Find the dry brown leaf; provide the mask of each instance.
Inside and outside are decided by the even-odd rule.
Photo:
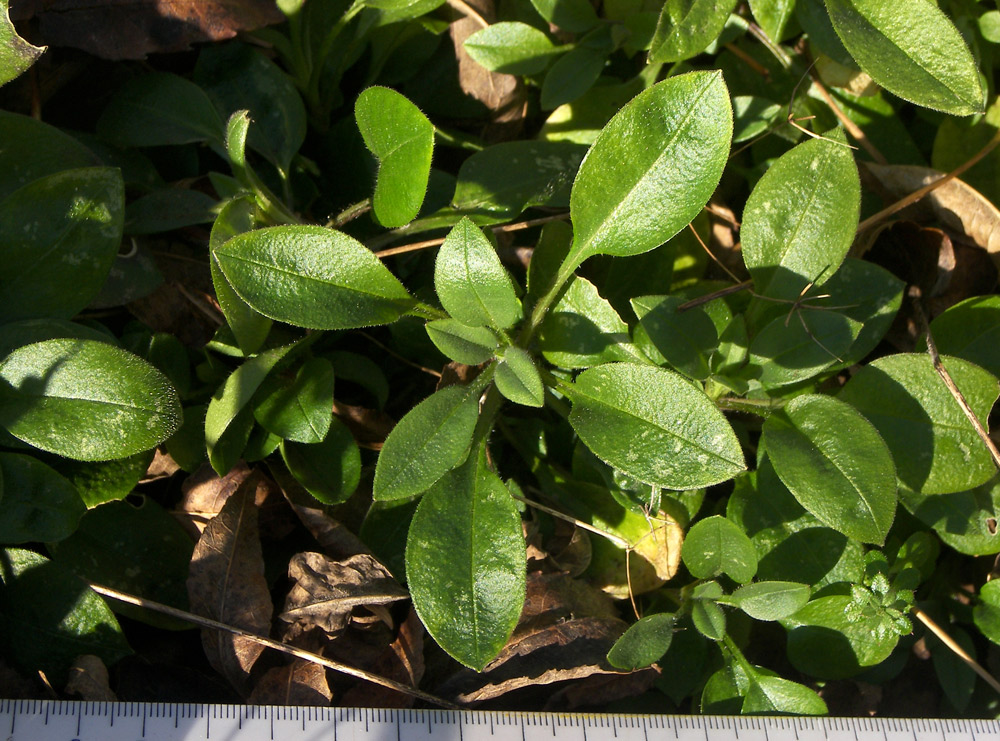
[[[80,655],[75,661],[69,671],[69,676],[65,689],[66,695],[77,695],[82,701],[91,702],[115,702],[119,699],[110,688],[108,671],[102,660],[98,657],[93,655]]]
[[[514,637],[495,660],[488,665],[482,674],[463,669],[435,690],[438,695],[452,698],[463,704],[490,700],[510,692],[531,687],[540,687],[567,680],[577,680],[597,674],[621,674],[606,662],[607,652],[627,627],[625,622],[616,618],[587,617],[553,624],[545,628]],[[539,690],[546,698],[552,693],[550,689]]]
[[[258,512],[253,500],[261,475],[254,473],[245,479],[205,529],[194,550],[187,584],[192,612],[255,633],[265,635],[269,633],[273,609],[266,580],[258,528]],[[244,696],[250,691],[249,674],[264,647],[243,637],[206,629],[202,633],[202,643],[210,664]]]
[[[252,704],[267,705],[328,706],[332,700],[333,694],[327,681],[325,668],[317,664],[300,659],[294,659],[290,664],[269,669],[257,683],[247,702]]]
[[[375,450],[380,450],[385,439],[395,425],[395,420],[383,412],[363,407],[350,405],[335,401],[333,407],[333,414],[339,418],[348,428],[359,446]]]
[[[357,554],[343,561],[337,561],[318,553],[307,552],[294,555],[289,564],[289,578],[296,581],[286,599],[284,611],[279,617],[283,622],[299,624],[300,629],[307,630],[315,626],[335,637],[346,628],[356,608],[374,608],[408,598],[408,593],[393,578],[388,570],[373,557],[366,554]]]
[[[196,538],[210,519],[220,512],[228,499],[252,473],[246,462],[240,461],[225,475],[220,477],[206,462],[182,484],[182,500],[178,508],[182,524],[194,528]],[[268,477],[258,474],[255,479],[254,500],[258,513],[258,521],[262,537],[266,539],[280,539],[291,531],[294,521],[279,487]]]
[[[401,625],[396,638],[367,670],[417,689],[424,673],[423,644],[424,629],[413,609]],[[405,708],[412,707],[415,698],[384,687],[366,682],[362,682],[349,690],[343,696],[340,704],[352,707]]]
[[[655,666],[624,674],[594,674],[581,681],[566,684],[551,694],[542,709],[547,712],[566,712],[582,707],[591,707],[597,705],[604,705],[619,700],[640,695],[651,689],[661,674],[661,670]]]
[[[527,92],[517,76],[492,72],[477,63],[469,56],[464,47],[465,40],[483,27],[479,19],[465,15],[457,18],[451,25],[449,30],[457,59],[459,84],[464,93],[484,104],[492,113],[492,120],[482,133],[483,138],[490,142],[515,138],[521,131],[527,109]],[[494,0],[466,0],[469,6],[488,22],[494,22],[496,15]]]
[[[11,16],[20,21],[34,16],[39,22],[41,35],[47,45],[77,48],[108,60],[143,59],[150,53],[166,53],[187,50],[192,43],[230,39],[240,31],[251,30],[283,21],[284,17],[272,0],[11,0]]]
[[[618,618],[618,612],[609,596],[583,581],[575,579],[564,573],[551,574],[532,572],[527,575],[526,588],[526,597],[515,635],[536,630],[538,626],[554,624],[563,620],[590,617]]]
[[[906,218],[918,219],[921,214],[934,217],[947,228],[966,235],[989,254],[996,267],[1000,271],[1000,211],[988,199],[962,180],[955,178],[939,187],[913,206],[899,213]],[[941,172],[929,168],[907,165],[892,165],[884,166],[866,162],[865,167],[874,175],[885,190],[898,199],[918,190],[943,176]]]

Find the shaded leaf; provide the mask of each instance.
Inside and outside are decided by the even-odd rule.
[[[102,163],[90,150],[76,139],[53,126],[25,115],[0,110],[0,200],[31,181],[65,170],[97,166]]]
[[[253,500],[258,475],[251,475],[227,500],[219,514],[209,522],[194,549],[187,584],[191,608],[195,613],[254,633],[268,635],[273,608],[264,574],[264,565],[259,538],[257,509]],[[250,670],[265,648],[245,638],[216,630],[202,629],[202,643],[209,663],[242,694],[248,695]]]
[[[957,28],[934,3],[922,0],[826,0],[827,9],[834,27],[844,45],[861,67],[880,85],[896,95],[919,105],[957,115],[969,115],[983,110],[983,92],[976,64]]]
[[[636,96],[607,124],[582,163],[571,193],[571,210],[575,239],[561,270],[566,275],[594,254],[631,255],[647,252],[668,240],[696,216],[716,188],[728,156],[732,129],[732,114],[728,91],[720,73],[694,72],[666,79]]]
[[[72,484],[49,466],[33,457],[17,453],[0,453],[0,473],[2,477],[0,504],[0,542],[15,544],[30,542],[58,541],[70,535],[76,528],[86,508]]]
[[[520,515],[513,500],[500,480],[487,466],[484,445],[477,455],[463,466],[446,474],[424,494],[414,516],[407,541],[406,560],[407,579],[417,613],[430,634],[443,649],[463,664],[480,671],[499,653],[513,632],[524,602],[526,557]]]
[[[94,461],[125,457],[154,447],[172,434],[180,426],[180,405],[176,391],[162,373],[136,356],[105,343],[88,340],[54,339],[25,346],[8,355],[0,365],[1,394],[4,402],[0,407],[0,423],[15,437],[44,450],[75,459]]]
[[[618,668],[631,671],[643,667],[648,666],[662,658],[670,646],[674,631],[675,617],[672,613],[658,613],[644,617],[632,625],[616,642],[608,653],[607,659],[609,663]]]
[[[858,409],[874,426],[888,446],[894,460],[898,477],[908,487],[924,494],[943,494],[962,491],[986,483],[996,472],[988,452],[959,406],[935,371],[929,356],[903,353],[877,359],[860,370],[845,386],[837,397]],[[974,412],[984,425],[1000,391],[996,378],[979,367],[956,358],[942,357],[944,365]]]
[[[0,632],[6,645],[6,654],[27,671],[42,671],[55,686],[65,686],[68,671],[76,658],[83,653],[96,655],[107,665],[111,665],[132,652],[112,612],[103,601],[72,573],[55,563],[31,551],[9,547],[0,553],[0,579],[4,583],[0,595]]]
[[[777,620],[790,616],[808,602],[811,590],[808,585],[791,582],[769,581],[761,581],[742,586],[733,592],[725,603],[734,604],[755,620]]]
[[[317,443],[324,440],[331,425],[335,379],[332,364],[324,358],[310,358],[303,363],[292,382],[278,387],[259,402],[254,409],[254,416],[261,425],[272,433],[286,440],[302,443]]]
[[[779,477],[800,503],[826,525],[856,540],[882,545],[893,521],[896,507],[896,474],[891,453],[874,426],[850,405],[832,397],[811,394],[797,397],[765,421],[761,441]]]
[[[75,695],[85,702],[117,702],[118,698],[110,687],[108,669],[98,656],[86,654],[78,657],[69,671],[69,677],[64,690],[67,695]]]
[[[796,4],[795,0],[749,0],[750,8],[756,21],[763,31],[775,44],[783,40],[786,25],[791,18]]]
[[[326,504],[336,504],[347,500],[357,488],[361,473],[360,453],[349,428],[337,419],[331,419],[328,433],[321,442],[309,444],[282,440],[281,447],[282,457],[291,474],[313,497]]]
[[[380,162],[372,204],[375,215],[381,225],[387,227],[403,226],[415,218],[423,202],[429,176],[434,143],[434,127],[423,113],[403,95],[386,87],[371,87],[362,92],[355,104],[355,117],[366,146]]]
[[[670,366],[692,378],[703,380],[710,375],[709,360],[711,353],[720,345],[717,327],[703,306],[682,312],[676,309],[688,300],[682,296],[641,296],[631,299],[631,304],[640,323],[635,332],[637,343],[641,346],[647,340]]]
[[[242,299],[263,315],[298,326],[314,329],[342,329],[389,323],[399,318],[411,307],[413,301],[402,285],[368,249],[346,234],[317,226],[285,226],[261,229],[235,236],[214,250],[214,255],[226,279]]]
[[[4,245],[4,272],[0,280],[0,299],[3,303],[6,320],[42,316],[70,318],[85,307],[99,293],[115,260],[122,234],[124,194],[121,176],[116,169],[96,167],[64,171],[35,180],[0,201],[0,244]]]
[[[287,596],[284,607],[278,618],[287,623],[297,623],[304,631],[317,626],[333,638],[347,627],[355,609],[385,605],[408,598],[408,593],[395,580],[387,569],[369,554],[357,554],[340,562],[318,553],[298,553],[289,562],[288,577],[295,582]]]
[[[902,505],[922,522],[933,529],[943,542],[960,553],[971,555],[986,555],[1000,552],[1000,531],[997,526],[996,512],[1000,512],[1000,482],[992,479],[981,486],[964,491],[948,494],[922,495],[902,485],[899,490],[899,498]]]
[[[543,110],[551,110],[577,99],[596,83],[607,63],[608,57],[614,50],[614,42],[610,26],[599,26],[578,41],[574,47],[557,59],[543,80],[540,98],[540,104]]]
[[[815,691],[801,684],[775,676],[758,675],[752,680],[748,689],[741,709],[741,713],[765,715],[777,714],[798,715],[826,715],[829,711],[825,702]]]
[[[730,425],[708,397],[680,375],[665,369],[621,363],[615,363],[592,368],[580,374],[573,385],[564,389],[573,402],[570,422],[582,440],[600,459],[642,481],[674,489],[694,489],[727,480],[744,470],[742,451]]]
[[[570,32],[579,33],[585,32],[598,23],[598,18],[594,8],[588,0],[532,0],[532,4],[541,16],[551,24]]]

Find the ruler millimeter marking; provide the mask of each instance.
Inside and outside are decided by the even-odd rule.
[[[154,703],[119,703],[0,700],[0,741],[1000,741],[1000,722],[986,720],[885,719],[859,718],[810,718],[547,713],[461,710],[396,710]]]

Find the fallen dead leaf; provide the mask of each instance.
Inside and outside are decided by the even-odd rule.
[[[355,406],[334,401],[333,412],[348,428],[359,446],[374,450],[380,450],[385,439],[391,431],[395,424],[395,420],[383,412],[359,406]]]
[[[11,17],[16,20],[37,19],[41,36],[47,44],[81,49],[100,58],[112,60],[143,59],[149,54],[185,51],[192,43],[230,39],[241,31],[251,30],[283,21],[284,17],[272,0],[91,0],[85,3],[78,0],[10,0]]]
[[[317,664],[300,659],[296,659],[284,666],[271,668],[260,678],[247,701],[252,704],[265,705],[328,706],[332,700],[333,694],[327,681],[325,668]]]
[[[597,674],[621,674],[607,663],[605,655],[627,626],[625,622],[616,618],[585,617],[561,622],[536,631],[530,631],[511,640],[496,659],[487,666],[481,675],[467,669],[461,670],[436,689],[437,695],[453,698],[461,704],[477,703],[497,698],[510,692],[531,688],[540,688],[560,681],[577,680]],[[544,698],[551,694],[551,688],[539,689]]]
[[[78,696],[83,702],[115,702],[119,699],[110,688],[108,671],[102,660],[98,657],[93,655],[80,655],[75,661],[69,671],[69,676],[65,689],[66,694]]]
[[[527,575],[526,586],[526,598],[515,634],[534,631],[539,626],[550,625],[564,620],[587,617],[618,618],[618,612],[612,599],[606,594],[581,580],[575,579],[564,573],[551,574],[532,572]]]
[[[423,656],[424,636],[424,629],[412,607],[407,617],[401,624],[395,639],[368,669],[383,677],[417,688],[423,676],[425,668]],[[413,707],[414,697],[365,681],[346,691],[341,700],[342,705],[351,707],[406,708]]]
[[[154,453],[153,459],[148,467],[145,475],[139,483],[147,483],[152,481],[170,477],[182,469],[171,456],[161,449],[157,448]]]
[[[357,608],[374,609],[410,596],[393,578],[388,570],[373,557],[366,554],[357,554],[343,561],[337,561],[318,553],[307,552],[294,555],[289,564],[289,578],[295,582],[286,599],[284,610],[278,618],[287,623],[296,623],[303,630],[319,627],[330,636],[338,636],[347,626]]]
[[[182,498],[178,511],[181,521],[189,530],[195,529],[195,538],[203,531],[209,520],[220,512],[228,500],[251,475],[251,470],[243,460],[225,475],[220,477],[206,462],[182,484]],[[258,522],[262,537],[266,539],[279,539],[290,532],[294,521],[279,487],[268,477],[256,474],[254,490],[254,501],[258,514]]]
[[[977,245],[987,251],[995,266],[1000,270],[1000,211],[988,199],[962,180],[955,178],[939,187],[913,206],[900,212],[901,217],[917,220],[930,217],[935,218],[947,228],[966,235]],[[867,162],[863,164],[887,192],[898,199],[918,190],[945,175],[939,171],[923,167],[907,165],[892,165],[884,166]]]
[[[254,499],[261,474],[254,473],[247,477],[228,498],[221,510],[208,524],[194,549],[187,585],[192,612],[252,632],[264,635],[269,634],[273,608],[264,574],[264,565],[258,529],[258,515]],[[264,649],[261,645],[242,637],[205,628],[202,632],[202,642],[209,663],[245,697],[250,691],[250,671]]]

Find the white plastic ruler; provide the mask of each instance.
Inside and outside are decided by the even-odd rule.
[[[0,741],[300,741],[638,741],[1000,741],[1000,722],[985,720],[960,720],[677,716],[428,710],[388,710],[192,704],[65,702],[0,700]]]

